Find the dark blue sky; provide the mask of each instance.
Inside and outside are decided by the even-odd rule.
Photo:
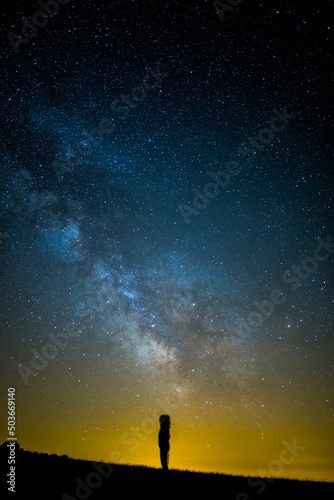
[[[281,415],[282,406],[299,414],[301,401],[306,405],[300,419],[314,418],[314,408],[309,407],[309,389],[319,396],[315,405],[328,423],[334,410],[328,410],[332,364],[333,266],[330,250],[326,260],[313,259],[319,238],[326,242],[333,230],[333,169],[330,142],[332,126],[328,101],[330,83],[328,3],[283,7],[280,2],[243,2],[221,20],[210,2],[94,2],[74,0],[59,6],[59,13],[26,42],[18,44],[16,54],[7,34],[22,35],[23,16],[30,20],[40,8],[37,3],[11,2],[1,10],[2,65],[1,70],[1,215],[2,303],[1,320],[4,387],[15,384],[22,393],[23,406],[30,415],[42,390],[48,404],[62,412],[64,400],[81,380],[77,373],[85,372],[102,390],[113,381],[130,391],[126,397],[116,391],[111,395],[120,418],[138,411],[135,387],[140,376],[148,408],[153,397],[164,392],[171,410],[182,417],[211,391],[215,399],[214,422],[226,403],[224,392],[237,395],[238,405],[256,404],[264,374],[270,378],[265,390],[271,401],[270,417]],[[76,324],[80,333],[39,373],[22,373],[18,367],[31,368],[33,355],[50,342],[49,334],[61,332],[70,321]],[[217,192],[212,175],[229,167],[241,169]],[[274,289],[283,293],[268,317],[253,305],[268,300]],[[285,401],[282,391],[286,372],[296,384],[296,392]],[[250,332],[243,337],[237,327],[257,310]],[[299,274],[292,266],[302,266],[301,286],[294,291],[286,280]],[[289,351],[285,372],[279,371]],[[202,417],[207,426],[210,419],[203,410]],[[260,419],[255,409],[249,419]],[[26,437],[32,430],[26,426]]]

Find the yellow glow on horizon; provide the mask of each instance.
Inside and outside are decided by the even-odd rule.
[[[297,428],[288,431],[273,429],[264,433],[263,439],[259,439],[259,431],[246,426],[242,428],[230,426],[223,429],[216,427],[190,427],[171,426],[170,456],[169,467],[175,469],[209,472],[248,476],[269,476],[305,480],[334,481],[333,461],[330,457],[331,447],[328,438],[322,440],[322,449],[314,447],[314,440],[317,436],[317,429],[310,429],[304,434]],[[47,425],[38,432],[28,427],[22,435],[21,446],[25,449],[47,453],[68,454],[71,458],[146,466],[160,468],[157,438],[158,423],[155,428],[148,428],[149,432],[143,432],[141,428],[130,427],[83,430],[74,426],[64,431],[54,426],[49,430]],[[323,452],[317,457],[315,453]]]
[[[303,400],[303,407],[294,404],[298,389],[291,387],[289,395],[278,405],[269,385],[263,392],[266,396],[264,408],[258,403],[262,401],[253,387],[246,406],[237,389],[216,396],[217,388],[212,387],[212,394],[201,400],[195,391],[188,387],[189,395],[181,397],[177,391],[174,399],[160,390],[149,390],[151,382],[147,377],[147,396],[136,387],[132,390],[141,395],[135,403],[114,384],[107,385],[107,390],[98,392],[94,401],[88,388],[97,389],[89,378],[80,375],[83,387],[80,391],[71,386],[63,390],[60,401],[56,401],[53,389],[43,392],[43,378],[38,378],[17,398],[18,404],[17,435],[20,446],[28,450],[60,455],[65,454],[72,458],[98,461],[115,462],[154,467],[160,467],[158,443],[158,416],[163,412],[171,415],[170,468],[250,476],[270,475],[276,477],[334,481],[334,432],[329,411],[319,417],[318,410],[322,393],[314,389]],[[296,443],[296,456],[284,451],[284,441],[290,446]],[[212,405],[206,405],[205,401],[213,401]],[[8,437],[3,432],[2,442]],[[282,467],[278,462],[283,458]]]

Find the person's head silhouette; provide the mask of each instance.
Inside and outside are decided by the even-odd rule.
[[[163,414],[165,415],[161,415],[159,419],[160,425],[164,427],[170,427],[170,419],[169,415]]]

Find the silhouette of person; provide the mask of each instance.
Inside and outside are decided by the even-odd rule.
[[[158,436],[158,440],[160,451],[160,458],[163,471],[168,471],[168,458],[170,446],[169,445],[170,434],[169,430],[170,426],[170,419],[169,415],[161,415],[159,419],[160,424],[160,428]]]

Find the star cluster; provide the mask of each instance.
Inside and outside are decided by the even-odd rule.
[[[255,4],[246,0],[220,18],[211,1],[164,2],[120,0],[110,3],[85,0],[59,5],[59,11],[33,36],[21,18],[31,20],[40,7],[19,2],[1,7],[2,64],[1,71],[1,147],[2,371],[2,393],[15,386],[18,394],[18,439],[23,447],[79,457],[106,460],[114,449],[120,461],[158,466],[156,430],[144,432],[146,419],[165,412],[171,415],[171,463],[176,467],[253,474],[280,454],[282,442],[295,440],[307,450],[284,470],[284,476],[332,480],[333,396],[332,387],[333,349],[333,183],[330,139],[332,127],[326,97],[329,93],[329,4],[286,6],[272,0]],[[24,41],[7,34],[27,35]]]

